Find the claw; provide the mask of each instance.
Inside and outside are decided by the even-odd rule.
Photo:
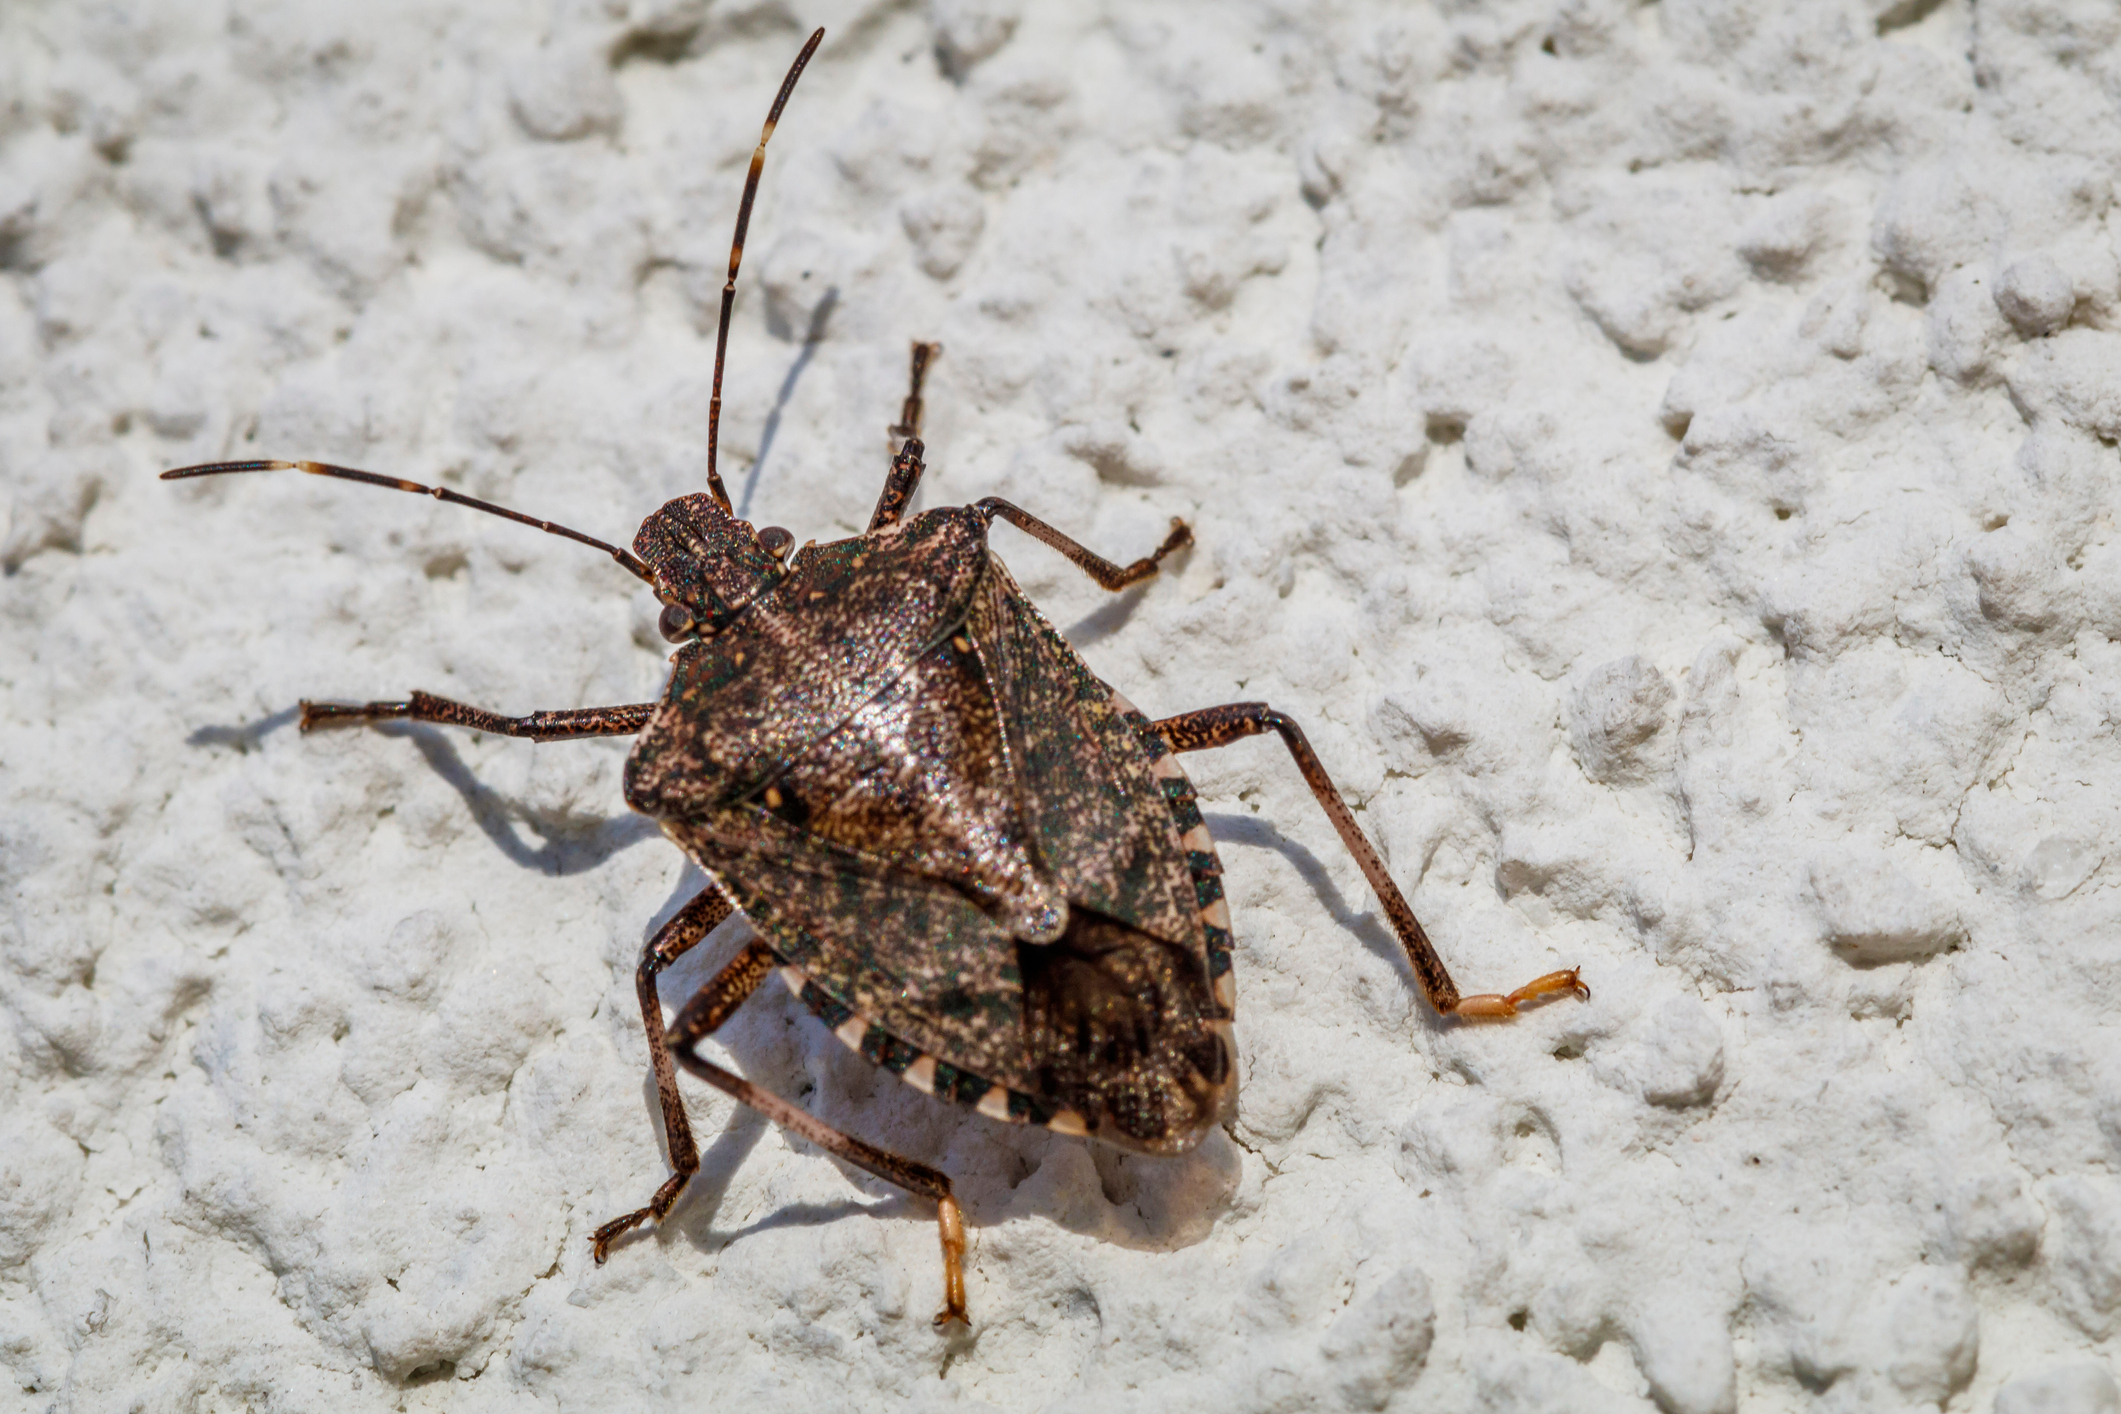
[[[595,1230],[590,1239],[592,1244],[594,1261],[597,1266],[605,1265],[612,1242],[625,1233],[635,1228],[654,1215],[654,1209],[650,1207],[638,1210],[607,1223]]]
[[[1590,989],[1580,980],[1580,968],[1569,968],[1544,975],[1506,995],[1496,994],[1480,994],[1461,998],[1452,1013],[1456,1015],[1475,1018],[1509,1018],[1517,1015],[1521,1004],[1554,992],[1569,991],[1580,1000],[1589,1001]]]
[[[940,1330],[954,1321],[970,1326],[966,1305],[962,1260],[966,1244],[961,1212],[953,1197],[947,1195],[938,1200],[938,1223],[944,1261],[945,1289],[944,1307],[934,1317],[933,1325]]]

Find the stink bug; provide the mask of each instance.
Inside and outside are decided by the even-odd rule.
[[[655,591],[674,664],[660,702],[504,716],[419,692],[396,702],[300,704],[302,729],[407,718],[538,740],[636,734],[624,776],[627,804],[656,820],[712,881],[646,943],[636,980],[673,1172],[645,1206],[602,1225],[591,1237],[599,1264],[621,1233],[668,1214],[699,1160],[675,1078],[679,1065],[836,1156],[937,1205],[947,1292],[937,1323],[965,1319],[962,1219],[944,1174],[846,1135],[706,1058],[699,1046],[775,971],[843,1042],[915,1087],[1006,1122],[1033,1123],[1149,1155],[1186,1152],[1229,1113],[1234,1097],[1232,937],[1219,857],[1177,756],[1274,731],[1374,889],[1428,999],[1442,1014],[1506,1018],[1530,998],[1585,990],[1574,969],[1547,974],[1506,995],[1463,996],[1294,721],[1261,702],[1214,706],[1153,722],[1097,677],[1022,593],[987,543],[996,519],[1029,533],[1114,592],[1149,577],[1192,536],[1180,520],[1152,554],[1120,567],[1003,500],[908,513],[922,470],[922,383],[936,346],[915,344],[909,392],[893,435],[904,439],[863,534],[795,550],[789,532],[737,519],[716,467],[721,388],[735,283],[768,138],[823,33],[817,31],[788,70],[750,161],[720,305],[703,492],[672,499],[643,522],[630,549],[439,487],[316,462],[232,461],[167,471],[166,479],[285,468],[430,495],[536,526],[602,550]],[[757,935],[664,1026],[657,977],[739,908]]]

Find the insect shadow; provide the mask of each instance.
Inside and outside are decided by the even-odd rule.
[[[1095,610],[1067,627],[1065,637],[1078,648],[1094,644],[1118,631],[1128,623],[1147,592],[1145,586],[1137,586],[1115,596]]]
[[[541,811],[512,800],[480,782],[443,733],[425,725],[397,724],[377,728],[382,734],[410,739],[431,769],[460,794],[487,838],[516,864],[558,877],[590,870],[622,850],[660,833],[655,823],[631,811],[590,822],[561,812]],[[257,749],[265,737],[297,720],[300,707],[290,707],[246,723],[204,725],[186,736],[186,744],[197,747],[231,747],[241,755]],[[519,821],[544,840],[543,844],[530,845],[516,828]]]
[[[289,707],[247,723],[235,724],[211,724],[200,727],[186,737],[186,744],[193,746],[226,746],[245,754],[258,748],[264,737],[295,721],[299,714],[299,708]]]
[[[629,812],[587,823],[575,815],[535,809],[508,798],[481,782],[458,754],[449,738],[431,726],[412,724],[388,724],[377,728],[381,733],[411,741],[429,767],[462,797],[484,835],[513,862],[557,877],[588,871],[628,847],[659,835],[658,826],[643,816]],[[527,843],[517,828],[518,821],[544,840],[536,846]]]
[[[733,1229],[717,1230],[714,1225],[730,1183],[772,1123],[747,1107],[737,1106],[726,1127],[712,1142],[701,1149],[699,1170],[670,1215],[669,1228],[701,1251],[719,1251],[751,1236],[777,1229],[826,1226],[853,1217],[902,1217],[926,1227],[929,1219],[917,1210],[917,1200],[896,1194],[867,1202],[854,1198],[828,1203],[793,1203],[775,1206],[752,1222]],[[659,1110],[652,1076],[643,1087],[643,1107],[653,1119]],[[748,1049],[740,1042],[731,1049],[739,1053]]]
[[[1282,855],[1340,927],[1359,940],[1366,949],[1398,970],[1405,966],[1405,955],[1395,937],[1372,911],[1353,905],[1333,881],[1322,861],[1311,850],[1285,837],[1269,822],[1257,816],[1225,814],[1204,814],[1217,842],[1267,849]],[[1444,1030],[1446,1023],[1431,1010],[1417,1007],[1409,1010],[1428,1031]]]
[[[753,495],[797,383],[814,357],[839,298],[838,286],[826,288],[812,315],[800,351],[788,370],[762,428],[758,451],[746,478],[740,500],[739,517],[750,518]]]

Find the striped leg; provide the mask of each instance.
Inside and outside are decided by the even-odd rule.
[[[671,1052],[685,1069],[823,1150],[902,1189],[937,1202],[945,1281],[944,1305],[933,1320],[939,1328],[954,1320],[968,1325],[962,1264],[966,1244],[961,1212],[954,1199],[949,1179],[943,1173],[845,1135],[788,1101],[699,1056],[696,1049],[777,964],[771,951],[756,941],[686,1005],[666,1037]],[[741,974],[735,984],[723,985],[732,974]]]
[[[659,705],[650,703],[541,712],[511,718],[417,691],[407,701],[348,704],[301,701],[299,727],[306,732],[322,726],[354,725],[400,719],[462,726],[494,734],[546,741],[639,733]]]
[[[1515,1015],[1520,1004],[1539,996],[1567,990],[1587,1000],[1590,992],[1573,968],[1547,974],[1510,993],[1461,996],[1428,936],[1388,873],[1296,723],[1264,703],[1240,703],[1203,709],[1153,723],[1152,728],[1177,752],[1211,749],[1271,730],[1279,733],[1305,780],[1375,892],[1428,999],[1440,1014],[1476,1017],[1506,1017]]]
[[[888,429],[890,435],[901,438],[916,438],[920,436],[924,405],[922,394],[928,365],[943,352],[941,343],[916,341],[912,344],[909,380],[909,393],[902,405],[900,421]]]
[[[1106,590],[1116,592],[1157,573],[1162,560],[1180,548],[1192,543],[1192,532],[1185,522],[1175,517],[1163,542],[1149,555],[1123,567],[1106,560],[1052,526],[1000,498],[987,497],[974,506],[991,522],[999,517],[1063,555]]]
[[[887,481],[868,527],[871,532],[899,523],[909,505],[924,469],[922,460],[923,446],[919,438],[923,410],[922,389],[928,365],[942,350],[940,343],[916,342],[912,344],[909,394],[902,405],[900,422],[888,429],[891,436],[906,439],[893,461]]]
[[[647,1036],[663,1119],[667,1149],[674,1171],[646,1206],[604,1224],[592,1236],[595,1261],[600,1265],[606,1260],[612,1240],[649,1219],[663,1220],[699,1164],[698,1150],[684,1110],[666,1040],[656,982],[658,975],[732,914],[732,907],[716,887],[709,885],[673,915],[646,945],[637,972],[637,992]],[[746,962],[752,951],[748,949],[707,984],[699,996],[715,996],[725,1003],[716,1025],[754,991],[765,972],[753,974]]]
[[[909,438],[895,457],[885,486],[868,527],[868,532],[873,532],[899,523],[911,501],[924,468],[922,442],[916,438]]]

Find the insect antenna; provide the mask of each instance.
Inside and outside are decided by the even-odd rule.
[[[194,465],[162,472],[159,479],[172,480],[220,474],[271,471],[288,469],[430,496],[445,502],[462,505],[531,526],[606,552],[623,568],[653,586],[655,576],[640,559],[628,551],[575,530],[447,489],[366,471],[318,462],[263,459]]]
[[[903,403],[899,421],[886,430],[891,437],[903,439],[919,439],[924,406],[922,392],[925,377],[930,363],[943,352],[941,343],[915,341],[911,348],[910,390]]]
[[[708,489],[725,512],[735,513],[717,468],[718,430],[726,349],[737,277],[750,216],[762,172],[766,146],[797,81],[825,35],[822,27],[814,32],[789,69],[770,110],[751,160],[741,199],[720,306],[708,428],[707,461]]]

